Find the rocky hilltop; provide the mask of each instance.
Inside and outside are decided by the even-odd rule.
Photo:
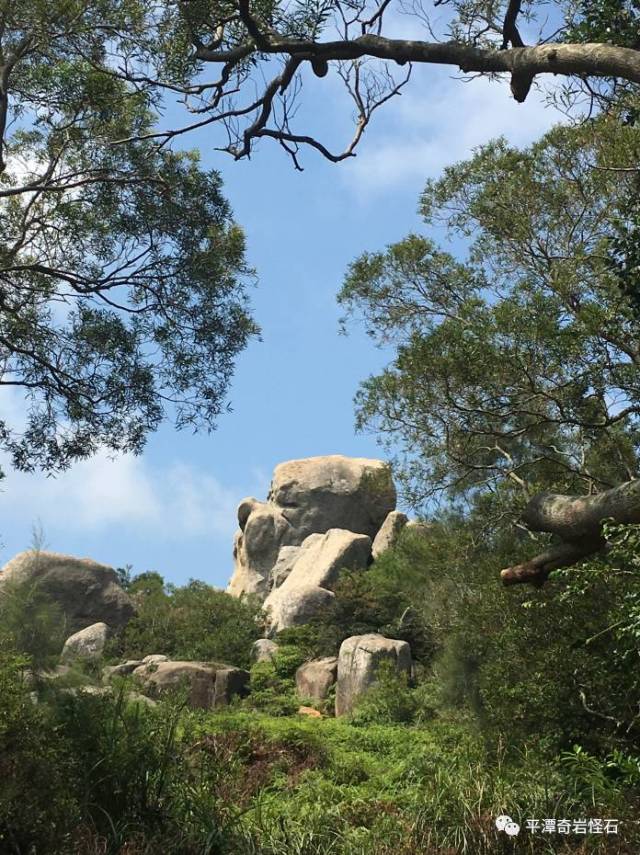
[[[245,498],[237,509],[239,527],[233,543],[234,571],[227,590],[232,597],[258,596],[263,602],[265,637],[255,642],[252,657],[254,663],[272,659],[278,652],[277,634],[284,629],[309,622],[320,609],[335,598],[335,588],[342,570],[364,570],[393,544],[405,526],[425,527],[396,510],[396,491],[388,465],[379,460],[332,455],[285,462],[276,466],[267,499]],[[122,630],[135,613],[135,603],[118,583],[116,570],[92,560],[34,550],[19,554],[0,571],[0,593],[14,585],[36,586],[57,603],[72,634],[62,649],[59,670],[63,674],[77,661],[101,663],[108,637]],[[295,677],[299,697],[322,701],[336,684],[336,715],[350,713],[357,699],[374,683],[381,663],[409,676],[413,667],[409,644],[374,633],[345,639],[336,655],[303,663]],[[102,687],[90,687],[93,692],[110,692],[113,677],[131,676],[149,701],[184,681],[189,685],[191,706],[208,708],[223,705],[249,691],[249,672],[224,662],[171,661],[160,651],[153,650],[140,660],[130,660],[104,668]]]
[[[253,594],[262,597],[271,635],[287,627],[306,623],[318,609],[334,599],[333,589],[342,569],[365,569],[377,555],[389,547],[407,522],[406,516],[396,510],[396,491],[389,467],[379,460],[332,455],[285,462],[276,467],[266,501],[260,501],[252,497],[243,500],[238,507],[239,528],[234,541],[234,571],[227,590],[234,596]]]
[[[255,593],[265,599],[273,589],[282,583],[294,565],[308,537],[337,529],[368,537],[373,540],[389,512],[395,508],[396,492],[388,466],[378,460],[332,455],[285,462],[275,468],[267,499],[263,502],[251,497],[243,500],[238,507],[239,529],[235,536],[234,551],[235,569],[227,591],[236,597],[246,593]]]

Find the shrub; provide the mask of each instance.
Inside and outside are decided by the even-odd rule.
[[[72,765],[67,743],[57,731],[49,709],[35,704],[31,696],[26,675],[30,659],[9,649],[5,644],[0,649],[0,785],[0,851],[8,853],[45,852],[56,852],[69,844],[71,830],[80,817],[79,807],[69,783]]]
[[[399,673],[388,663],[383,663],[378,670],[377,681],[365,694],[358,703],[356,708],[351,718],[352,723],[361,726],[373,723],[386,724],[401,722],[406,723],[412,722],[417,712],[417,698],[414,691],[410,688],[408,678],[405,673]]]
[[[129,586],[129,592],[136,602],[138,613],[127,625],[121,637],[111,644],[108,651],[112,657],[137,659],[152,653],[161,653],[176,659],[211,661],[223,661],[241,667],[248,667],[251,645],[261,634],[261,605],[253,599],[237,599],[204,583],[193,580],[183,587],[165,586],[162,577],[154,572],[135,577]]]
[[[247,706],[274,716],[285,716],[295,713],[299,705],[295,693],[295,671],[304,660],[304,655],[301,650],[292,645],[282,645],[272,661],[264,661],[253,664],[250,673],[250,695],[246,702]]]
[[[36,583],[30,582],[15,583],[11,582],[4,585],[0,593],[0,634],[5,644],[28,656],[34,669],[42,669],[55,664],[68,634],[65,617],[61,609]]]

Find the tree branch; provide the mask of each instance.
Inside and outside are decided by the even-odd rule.
[[[367,33],[352,40],[317,42],[269,36],[262,41],[259,49],[261,53],[281,54],[325,61],[352,60],[368,56],[401,64],[412,63],[432,64],[456,66],[464,73],[509,73],[516,78],[514,97],[519,101],[524,101],[528,92],[517,87],[517,80],[544,73],[622,78],[631,82],[640,83],[640,51],[602,43],[572,44],[544,44],[528,47],[514,47],[504,50],[480,48],[452,41],[440,43],[387,38]],[[228,62],[230,51],[219,52],[198,48],[195,56],[207,62]],[[248,44],[234,50],[245,57],[252,51]]]
[[[537,494],[527,505],[521,518],[529,530],[548,533],[559,537],[561,542],[528,561],[502,570],[501,577],[505,585],[528,583],[541,586],[553,570],[572,565],[604,549],[607,545],[602,533],[602,523],[608,518],[619,524],[640,523],[640,479],[635,479],[592,496],[578,497],[547,493]]]

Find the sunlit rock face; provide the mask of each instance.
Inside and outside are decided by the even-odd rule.
[[[371,558],[371,537],[335,527],[324,534],[313,534],[308,536],[300,547],[295,561],[285,580],[278,586],[273,588],[264,603],[269,629],[273,634],[289,627],[307,623],[322,606],[329,604],[333,597],[333,589],[343,569],[365,570]]]
[[[120,629],[129,621],[135,612],[132,600],[119,585],[117,573],[113,568],[90,559],[39,550],[28,550],[17,555],[5,565],[0,574],[0,590],[13,586],[29,585],[35,587],[51,598],[64,614],[70,632],[78,631],[98,622],[103,622],[112,630]]]
[[[265,600],[274,589],[284,587],[302,555],[290,547],[301,547],[310,535],[323,535],[333,528],[374,539],[389,513],[395,509],[396,493],[389,467],[381,460],[330,455],[286,462],[276,466],[266,502],[251,498],[243,500],[238,509],[239,530],[236,534],[234,545],[234,572],[227,591],[233,595],[256,594]],[[309,582],[308,587],[319,587]]]
[[[354,710],[360,698],[377,682],[379,669],[384,664],[394,672],[405,675],[410,679],[412,668],[412,659],[409,644],[404,641],[386,638],[375,633],[347,638],[341,645],[338,658],[335,712],[336,716],[349,714]]]

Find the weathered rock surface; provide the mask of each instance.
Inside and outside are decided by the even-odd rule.
[[[132,674],[135,669],[143,664],[142,660],[128,660],[124,662],[114,665],[105,666],[102,670],[102,675],[103,681],[108,682],[114,677],[126,677]]]
[[[284,582],[270,593],[264,604],[270,631],[277,632],[284,628],[305,623],[314,615],[318,608],[327,603],[333,598],[332,590],[342,569],[364,569],[368,565],[371,548],[371,539],[367,536],[340,529],[332,529],[324,534],[311,534],[299,548],[297,557]]]
[[[392,511],[387,516],[382,526],[375,537],[372,547],[372,556],[374,560],[386,551],[394,546],[401,532],[408,522],[408,518],[404,513],[397,511]]]
[[[395,507],[396,493],[388,466],[383,461],[363,458],[349,458],[338,454],[291,461],[279,464],[275,469],[267,502],[283,509],[282,513],[296,533],[299,543],[312,533],[322,533],[332,528],[340,528],[374,537],[390,510]]]
[[[154,698],[160,696],[168,691],[180,688],[185,685],[189,688],[189,705],[193,708],[202,708],[207,709],[213,706],[215,683],[216,666],[196,662],[180,661],[143,664],[134,670],[133,675],[142,685],[144,690]]]
[[[255,662],[272,661],[279,648],[277,643],[270,639],[263,638],[257,640],[253,643],[250,656],[252,661]]]
[[[133,602],[119,585],[117,574],[113,568],[91,560],[45,551],[30,550],[18,554],[6,564],[0,573],[0,591],[7,586],[26,584],[36,585],[57,604],[65,614],[70,630],[74,632],[102,621],[115,631],[126,624],[134,614]]]
[[[235,569],[227,591],[234,596],[245,594],[257,594],[263,597],[267,595],[270,586],[270,573],[276,563],[281,545],[291,545],[291,541],[287,544],[289,524],[277,507],[253,499],[243,500],[238,510],[238,516],[241,529],[235,536],[233,553]],[[248,517],[246,510],[251,509]]]
[[[234,667],[229,667],[216,670],[215,679],[213,703],[214,707],[226,706],[236,697],[244,697],[248,692],[249,680],[250,676],[248,672],[242,669]]]
[[[387,663],[399,673],[405,673],[410,677],[412,664],[410,648],[407,642],[385,638],[378,634],[373,633],[360,636],[354,636],[345,640],[340,647],[338,662],[335,712],[337,716],[348,714],[352,712],[361,696],[376,683],[378,671],[382,663]]]
[[[227,591],[235,596],[254,593],[265,599],[271,590],[281,586],[292,571],[293,555],[281,552],[283,547],[300,546],[312,534],[323,534],[331,529],[341,529],[374,538],[389,512],[395,508],[396,493],[388,466],[383,461],[333,455],[290,461],[279,465],[275,469],[267,501],[261,502],[253,498],[244,499],[238,509],[239,530],[234,541],[234,572]]]
[[[65,642],[61,656],[61,661],[68,664],[73,661],[82,660],[94,663],[102,657],[110,631],[108,626],[103,622],[98,622],[87,627],[70,636]]]
[[[279,549],[277,560],[270,573],[270,581],[272,590],[279,587],[287,579],[297,560],[300,555],[302,547],[296,546],[284,546]],[[312,535],[303,542],[307,544],[314,535]],[[318,538],[322,535],[316,535]]]
[[[269,630],[273,635],[285,628],[302,625],[309,622],[319,611],[331,603],[335,596],[333,592],[321,587],[310,585],[288,588],[283,586],[272,593],[265,604],[267,615]]]
[[[133,676],[151,697],[159,697],[166,692],[186,686],[188,690],[188,703],[191,708],[208,709],[226,704],[234,695],[243,693],[247,684],[249,676],[247,672],[221,663],[208,663],[185,661],[157,661],[143,664],[134,669]],[[220,685],[216,685],[220,676]]]
[[[150,664],[169,661],[169,656],[162,654],[149,654],[142,658],[141,662],[146,664]]]
[[[298,695],[303,698],[311,698],[315,700],[325,700],[331,688],[336,681],[338,661],[337,657],[325,657],[320,659],[309,661],[300,666],[296,672],[296,690]]]
[[[331,590],[337,581],[341,570],[345,568],[354,569],[365,569],[368,565],[371,552],[371,539],[367,536],[340,529],[331,529],[323,535],[312,535],[304,541],[299,554],[287,578],[278,590],[292,589],[307,585],[313,585]]]

